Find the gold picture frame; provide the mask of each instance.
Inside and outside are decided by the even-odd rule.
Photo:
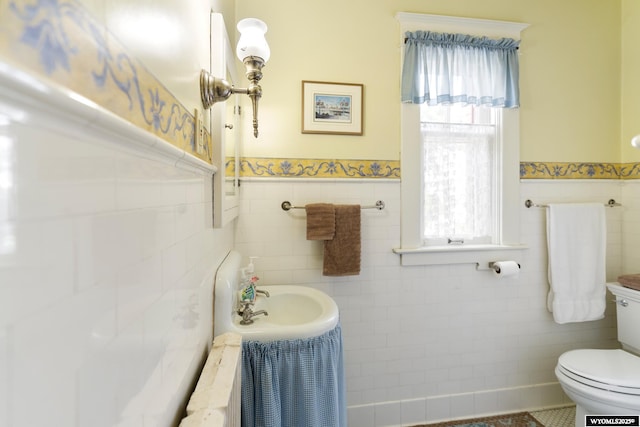
[[[363,106],[364,88],[363,84],[312,81],[302,81],[302,134],[363,135]]]

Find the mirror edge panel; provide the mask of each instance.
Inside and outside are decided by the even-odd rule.
[[[221,228],[237,217],[239,212],[239,185],[238,156],[239,130],[237,115],[238,95],[232,95],[232,99],[214,104],[210,109],[210,118],[213,147],[213,163],[219,167],[217,172],[213,177],[213,228]],[[224,76],[231,84],[235,84],[237,73],[235,65],[235,55],[227,33],[223,15],[212,11],[211,16],[211,50],[210,71],[215,76]],[[233,176],[227,177],[227,157],[231,158]]]

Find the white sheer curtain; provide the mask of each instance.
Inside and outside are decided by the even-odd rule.
[[[495,127],[491,125],[434,123],[421,123],[421,129],[423,144],[424,185],[423,203],[424,227],[424,239],[464,238],[466,242],[473,237],[475,243],[491,243],[495,221],[495,187],[492,175],[494,173]]]

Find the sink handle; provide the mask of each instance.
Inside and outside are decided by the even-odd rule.
[[[237,314],[243,317],[243,313],[247,310],[251,312],[251,306],[254,304],[250,301],[242,301],[238,303]]]
[[[268,316],[268,312],[264,310],[260,310],[255,312],[252,311],[251,307],[246,307],[242,313],[241,316],[242,316],[242,320],[240,322],[241,325],[248,325],[254,323],[254,322],[253,318],[259,315],[263,315]]]

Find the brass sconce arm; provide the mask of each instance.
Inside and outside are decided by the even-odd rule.
[[[258,83],[262,78],[262,67],[264,66],[264,62],[261,57],[249,56],[243,60],[246,68],[246,77],[249,79],[250,83],[247,93],[251,99],[253,111],[253,129],[254,137],[258,137],[258,102],[262,95],[262,88]]]
[[[200,90],[202,103],[205,109],[209,109],[214,103],[225,101],[234,93],[234,88],[227,80],[215,77],[207,71],[203,69],[200,75]]]
[[[253,110],[253,129],[254,137],[258,137],[258,103],[262,95],[262,89],[258,82],[262,79],[262,69],[270,57],[270,51],[263,34],[268,30],[265,23],[259,20],[251,18],[246,18],[239,22],[237,27],[241,34],[236,51],[238,58],[244,63],[246,70],[246,76],[250,83],[248,88],[236,88],[224,79],[214,77],[206,70],[201,70],[200,81],[200,89],[202,102],[205,109],[209,108],[216,102],[226,101],[233,94],[247,94],[251,99]]]
[[[262,74],[261,70],[264,65],[264,61],[260,58],[251,56],[244,59],[244,63],[247,70],[246,75],[250,82],[249,88],[236,88],[224,79],[214,77],[207,70],[201,70],[200,83],[201,100],[205,109],[210,108],[214,103],[225,101],[233,94],[247,94],[251,99],[253,111],[253,129],[254,137],[258,137],[258,102],[262,95],[262,89],[258,82],[262,79]]]

